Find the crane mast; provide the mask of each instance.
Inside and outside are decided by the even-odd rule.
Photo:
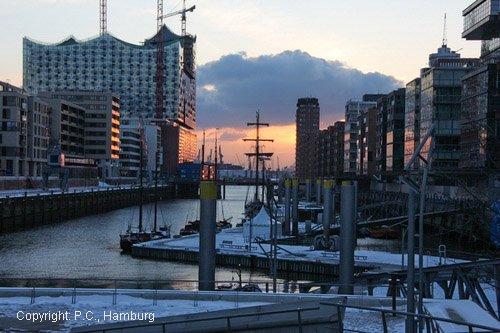
[[[107,31],[107,0],[98,0],[100,1],[99,5],[100,11],[100,35],[104,35]]]
[[[155,78],[156,86],[156,110],[155,117],[159,122],[163,117],[163,46],[162,37],[163,15],[163,0],[157,0],[157,38],[156,45],[157,43],[156,58],[156,74]]]
[[[155,118],[159,120],[163,119],[164,110],[163,105],[163,44],[162,34],[163,20],[164,19],[172,16],[181,14],[182,30],[182,36],[186,36],[186,13],[194,11],[195,7],[194,5],[186,10],[185,0],[183,2],[183,9],[178,11],[169,13],[163,16],[163,0],[157,0],[157,37],[156,68],[156,111]]]

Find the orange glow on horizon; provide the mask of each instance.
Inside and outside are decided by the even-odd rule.
[[[220,128],[217,130],[215,128],[205,129],[205,160],[210,155],[210,149],[214,149],[215,134],[217,131],[218,144],[221,146],[224,162],[238,165],[241,163],[246,167],[248,166],[247,157],[243,154],[254,151],[255,142],[246,142],[242,139],[251,139],[256,137],[255,127],[247,128]],[[271,164],[273,168],[277,168],[277,161],[278,157],[280,168],[293,165],[295,162],[296,127],[294,123],[289,125],[285,125],[262,127],[260,133],[260,139],[271,139],[275,142],[262,142],[261,146],[264,152],[274,152]],[[203,141],[203,130],[197,130],[197,154],[201,149]]]

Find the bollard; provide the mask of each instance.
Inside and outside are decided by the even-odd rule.
[[[415,246],[415,193],[410,189],[409,193],[408,210],[408,257],[407,292],[407,301],[408,299],[407,308],[407,313],[415,313],[415,301],[414,297],[415,275],[415,260],[414,256]],[[415,318],[409,315],[406,319],[406,332],[415,332],[416,327]]]
[[[323,221],[323,234],[327,243],[329,243],[330,230],[331,218],[331,195],[332,181],[330,180],[325,180],[324,183],[324,198]]]
[[[203,181],[200,185],[200,229],[199,252],[199,290],[212,291],[215,289],[215,271],[216,251],[215,247],[216,235],[216,213],[217,185],[215,181]]]
[[[286,235],[290,235],[290,202],[291,200],[290,195],[291,180],[286,178],[285,183],[285,220],[283,233]]]
[[[292,182],[292,194],[293,198],[292,199],[293,203],[292,210],[292,235],[298,237],[298,194],[299,180],[297,179],[293,179]]]
[[[340,238],[340,283],[339,294],[353,294],[354,288],[353,289],[354,277],[354,245],[352,233],[354,232],[355,214],[354,210],[355,208],[354,204],[355,186],[351,185],[349,181],[343,181],[341,188],[341,215]]]
[[[311,200],[311,189],[310,184],[311,186],[311,181],[310,179],[306,179],[306,202],[310,202]]]
[[[278,203],[282,203],[282,201],[283,197],[282,199],[283,194],[282,191],[283,181],[281,177],[278,181],[278,189],[277,187],[278,191],[277,190],[278,198]]]
[[[316,185],[316,202],[319,207],[321,204],[321,188],[322,180],[318,179],[317,178]]]

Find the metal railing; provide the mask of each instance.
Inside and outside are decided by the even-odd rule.
[[[386,314],[398,315],[402,315],[406,317],[413,317],[414,319],[418,318],[422,319],[427,327],[427,332],[439,332],[441,331],[435,322],[445,322],[468,327],[468,332],[473,332],[473,328],[484,330],[486,330],[481,332],[500,332],[500,328],[496,327],[492,327],[484,325],[465,322],[447,318],[437,317],[425,314],[421,314],[377,308],[353,305],[334,303],[320,302],[321,305],[335,306],[339,314],[342,308],[343,309],[349,308],[370,311],[380,312],[382,319],[382,326],[384,333],[388,333]],[[339,333],[344,331],[344,327],[342,316],[339,316],[338,329]]]
[[[84,329],[85,330],[80,329],[79,332],[101,332],[103,333],[115,331],[121,331],[125,329],[141,328],[142,327],[161,326],[163,332],[166,332],[166,326],[171,325],[204,321],[209,321],[225,319],[227,327],[227,332],[232,333],[231,319],[238,318],[242,318],[246,317],[267,315],[287,313],[293,312],[297,312],[298,328],[300,333],[303,333],[302,324],[301,312],[308,311],[317,310],[321,307],[307,307],[305,308],[300,308],[284,310],[279,310],[246,314],[234,315],[225,315],[207,318],[195,318],[158,323],[139,324],[122,327],[111,328],[103,329],[95,329],[89,328],[88,330]]]

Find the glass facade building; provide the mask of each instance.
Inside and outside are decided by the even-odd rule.
[[[386,165],[386,170],[391,172],[404,170],[404,145],[405,123],[405,87],[391,92],[387,96],[387,137],[386,142],[387,146]]]
[[[345,111],[344,147],[344,173],[346,174],[355,175],[357,172],[357,168],[359,148],[359,137],[358,128],[359,130],[358,117],[362,111],[376,107],[377,103],[375,101],[381,96],[375,95],[366,95],[361,99],[351,99],[346,102]]]
[[[146,40],[142,45],[135,45],[121,40],[108,33],[86,40],[80,40],[70,37],[60,43],[50,44],[35,41],[27,37],[23,39],[23,86],[31,95],[43,91],[59,91],[63,90],[108,92],[120,96],[122,117],[151,119],[155,119],[156,87],[155,77],[156,69],[156,36]],[[195,38],[190,36],[180,36],[173,34],[165,25],[162,32],[163,40],[163,74],[163,119],[174,121],[189,129],[195,129],[196,122],[195,83]]]
[[[416,78],[408,83],[406,86],[405,99],[405,131],[404,154],[404,167],[408,164],[420,141],[420,92],[421,88],[420,83],[420,78]],[[412,166],[412,169],[418,169],[418,158]]]
[[[500,1],[476,1],[463,12],[464,18],[464,29],[463,36],[469,34],[471,30],[471,22],[475,20],[472,26],[478,31],[488,31],[488,34],[484,33],[478,38],[471,39],[481,39],[481,55],[478,66],[468,70],[466,75],[462,79],[462,101],[461,132],[460,152],[461,156],[460,167],[467,168],[496,169],[500,167],[500,91],[499,87],[500,81],[500,28],[498,22],[498,15],[500,11]],[[497,27],[496,32],[491,29],[492,19]]]
[[[461,91],[461,78],[465,74],[468,64],[467,59],[453,59],[439,64],[435,67],[424,70],[421,76],[421,107],[420,138],[424,137],[434,122],[436,125],[436,131],[434,137],[434,147],[431,164],[433,168],[454,168],[458,167],[460,156],[459,146],[460,138]],[[425,157],[429,151],[430,143],[429,140],[420,153]]]
[[[315,164],[316,157],[314,156],[316,151],[316,144],[320,130],[319,131],[320,108],[319,103],[317,98],[299,98],[297,103],[296,118],[296,174],[298,178],[305,179],[315,178],[317,166]]]
[[[477,0],[464,10],[462,14],[464,19],[463,24],[464,30],[461,37],[471,40],[488,40],[494,37],[497,37],[500,32],[500,24],[499,26],[498,21],[500,10],[500,0]]]

